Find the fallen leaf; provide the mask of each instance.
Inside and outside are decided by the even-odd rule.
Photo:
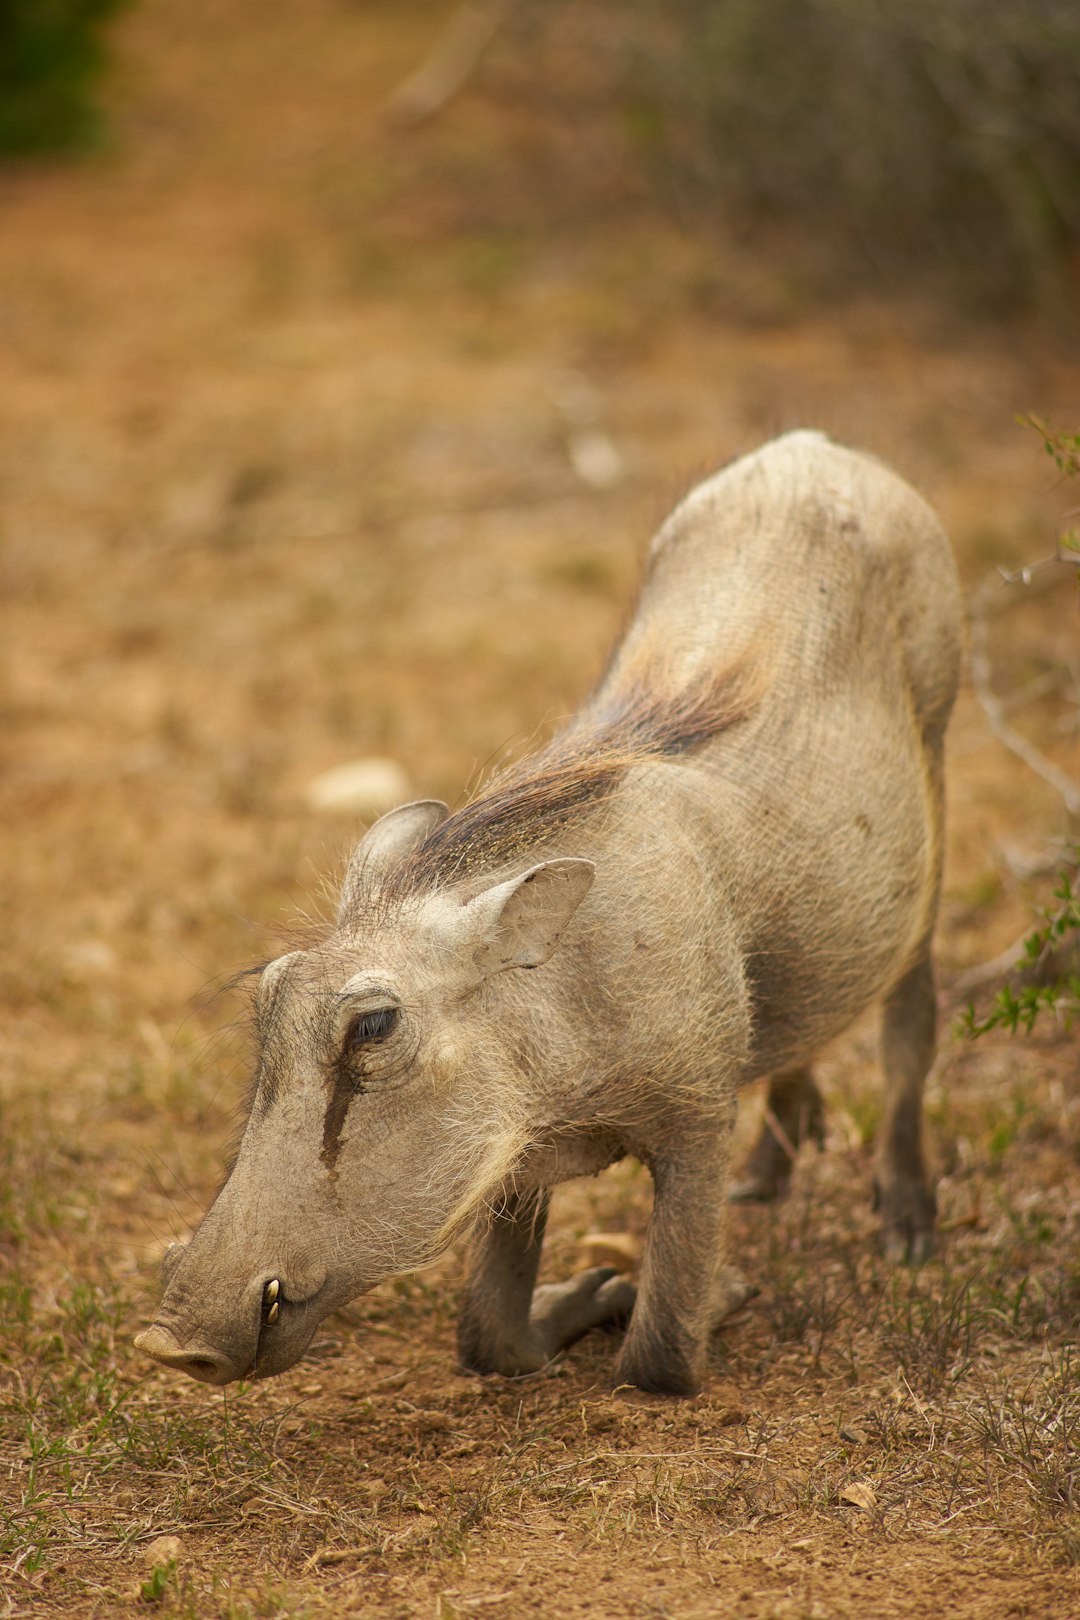
[[[638,1239],[626,1233],[609,1233],[595,1232],[586,1235],[579,1244],[582,1257],[587,1266],[609,1266],[623,1273],[633,1272],[641,1261],[642,1247]]]

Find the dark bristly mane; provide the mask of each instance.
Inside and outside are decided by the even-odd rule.
[[[506,864],[554,835],[611,795],[631,768],[651,761],[685,755],[750,714],[757,696],[757,683],[742,664],[672,695],[659,683],[629,683],[599,694],[583,713],[543,748],[497,774],[476,797],[444,821],[390,875],[386,890],[395,898],[439,888]]]

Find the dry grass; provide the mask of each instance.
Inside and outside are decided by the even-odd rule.
[[[990,1543],[1044,1592],[1047,1614],[1080,1555],[1080,1382],[1077,1378],[1076,1112],[1071,1137],[995,1150],[992,1120],[967,1171],[943,1180],[944,1255],[918,1273],[892,1271],[877,1257],[867,1199],[870,1158],[846,1128],[853,1097],[833,1085],[834,1127],[825,1152],[800,1163],[790,1199],[776,1209],[733,1212],[740,1254],[762,1287],[758,1301],[719,1339],[707,1392],[687,1403],[606,1394],[614,1347],[596,1335],[539,1378],[479,1381],[455,1373],[451,1345],[458,1262],[431,1278],[406,1278],[342,1313],[299,1371],[276,1383],[213,1396],[141,1367],[129,1347],[130,1328],[146,1307],[137,1285],[107,1278],[96,1234],[116,1213],[82,1192],[82,1231],[73,1230],[67,1199],[86,1154],[27,1108],[4,1119],[22,1149],[6,1168],[0,1469],[6,1481],[0,1544],[13,1611],[58,1612],[76,1597],[90,1614],[153,1610],[165,1616],[321,1614],[374,1589],[477,1597],[489,1591],[491,1551],[570,1537],[578,1554],[605,1568],[650,1563],[659,1545],[708,1570],[718,1548],[848,1550],[859,1564],[940,1548],[966,1559]],[[572,1264],[575,1231],[644,1214],[645,1174],[628,1166],[608,1182],[562,1193],[551,1270]],[[1035,1118],[1052,1109],[1063,1054],[1028,1046],[1019,1059]],[[144,1569],[142,1548],[162,1534],[180,1538],[180,1556]],[[505,1578],[521,1602],[532,1588],[518,1573]]]

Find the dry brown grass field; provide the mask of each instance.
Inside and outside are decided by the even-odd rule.
[[[682,232],[484,74],[430,124],[395,130],[381,112],[449,9],[443,4],[151,0],[124,18],[113,146],[88,162],[0,177],[0,575],[2,579],[0,1057],[0,1616],[624,1617],[1067,1619],[1080,1613],[1080,1080],[1075,1040],[1046,1022],[1029,1039],[957,1035],[958,976],[1009,946],[1048,897],[1054,841],[1070,832],[1060,797],[996,741],[967,680],[950,738],[950,842],[940,940],[943,1039],[927,1096],[942,1227],[939,1257],[914,1274],[884,1266],[869,1205],[872,1143],[880,1106],[873,1026],[855,1031],[822,1066],[831,1117],[824,1151],[805,1153],[783,1205],[731,1210],[731,1244],[761,1292],[717,1340],[707,1388],[689,1402],[611,1394],[612,1342],[594,1334],[540,1376],[511,1382],[462,1376],[453,1349],[462,1256],[381,1288],[330,1320],[302,1366],[273,1383],[213,1391],[151,1368],[130,1345],[153,1305],[161,1249],[191,1230],[217,1185],[247,1080],[246,1004],[223,986],[303,914],[321,912],[359,822],[310,808],[308,784],[342,761],[390,755],[421,794],[457,801],[478,772],[564,715],[595,677],[628,606],[649,534],[693,478],[788,426],[813,425],[883,455],[932,499],[954,539],[965,586],[1050,552],[1072,495],[1017,412],[1077,427],[1080,358],[1032,322],[977,323],[854,287],[827,304],[803,295],[790,269]],[[1013,721],[1066,771],[1080,775],[1076,580],[1067,568],[991,596],[990,652]],[[575,1269],[587,1231],[643,1233],[651,1197],[646,1173],[631,1163],[558,1192],[544,1268],[551,1277]],[[760,1103],[748,1095],[738,1129],[745,1147]]]

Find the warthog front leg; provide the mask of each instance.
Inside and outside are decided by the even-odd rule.
[[[549,1200],[547,1193],[509,1194],[504,1206],[478,1237],[458,1330],[458,1349],[462,1364],[471,1371],[514,1376],[538,1370],[561,1350],[595,1327],[625,1322],[634,1304],[634,1285],[608,1268],[592,1269],[564,1283],[535,1287]]]
[[[699,1390],[705,1371],[709,1339],[716,1326],[755,1294],[752,1284],[724,1262],[725,1162],[706,1165],[654,1164],[655,1201],[644,1253],[637,1300],[616,1370],[616,1381],[663,1394],[690,1396]]]
[[[786,1194],[798,1149],[810,1140],[821,1146],[824,1139],[824,1104],[812,1072],[807,1066],[775,1073],[769,1077],[764,1118],[757,1140],[748,1159],[743,1176],[732,1184],[728,1197],[732,1202],[770,1202]]]
[[[880,1048],[886,1083],[885,1117],[880,1137],[876,1173],[876,1202],[881,1214],[885,1253],[891,1261],[919,1263],[934,1251],[935,1197],[925,1170],[922,1141],[922,1108],[924,1080],[934,1057],[936,1026],[936,1002],[932,964],[927,953],[897,986],[884,1005]]]

